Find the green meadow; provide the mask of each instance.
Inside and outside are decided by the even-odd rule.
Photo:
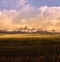
[[[5,62],[3,61],[10,62],[8,61],[13,62],[13,61],[16,62],[57,62],[58,61],[59,62],[60,60],[60,34],[0,34],[0,61]]]

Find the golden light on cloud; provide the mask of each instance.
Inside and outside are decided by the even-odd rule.
[[[39,8],[33,7],[29,5],[29,8],[28,5],[27,5],[19,10],[8,10],[0,11],[0,30],[1,28],[4,29],[14,29],[26,26],[28,26],[32,28],[40,28],[41,26],[42,29],[49,30],[55,29],[56,31],[60,31],[60,21],[59,23],[60,19],[60,10],[59,12],[60,8],[60,7],[52,7],[44,6]],[[25,7],[26,7],[26,8],[25,9]],[[23,9],[24,9],[24,10],[23,11]],[[26,11],[25,12],[25,10],[26,10]],[[37,10],[37,11],[36,12],[36,10]]]

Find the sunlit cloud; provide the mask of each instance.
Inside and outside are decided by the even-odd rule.
[[[20,8],[19,10],[16,10],[16,9],[11,9],[11,10],[2,10],[2,11],[0,11],[0,27],[1,27],[0,29],[16,29],[16,28],[24,27],[25,25],[30,26],[31,28],[34,28],[35,27],[35,28],[41,28],[45,30],[52,30],[52,29],[55,29],[56,31],[60,31],[60,7],[48,7],[48,6],[41,6],[41,7],[38,7],[38,8],[29,4],[26,4],[28,0],[20,0],[20,3],[21,3],[20,5],[22,4],[23,7]],[[17,0],[18,1],[18,0]],[[23,4],[22,3],[23,3]],[[5,22],[5,23],[4,23]]]

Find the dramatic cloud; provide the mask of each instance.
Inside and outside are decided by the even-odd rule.
[[[22,8],[18,10],[13,9],[15,10],[11,9],[12,10],[4,10],[0,11],[0,26],[1,28],[0,29],[14,29],[22,27],[26,25],[31,27],[40,28],[40,27],[45,30],[50,30],[55,29],[56,31],[60,31],[60,7],[53,7],[43,6],[38,8],[29,4],[26,4],[27,1],[28,0],[20,0],[21,2],[19,3],[24,3],[22,6],[23,6]],[[23,5],[25,4],[25,5],[24,7]],[[23,1],[24,1],[25,2],[23,2]],[[5,23],[4,24],[4,22],[5,22]]]
[[[60,25],[59,25],[60,24],[60,7],[48,7],[48,6],[44,6],[37,9],[39,10],[40,13],[39,14],[37,14],[37,17],[35,19],[38,22],[36,22],[39,25],[40,24],[44,28],[48,30],[52,30],[52,29],[55,29],[56,31],[59,31]],[[38,21],[37,20],[38,20]]]

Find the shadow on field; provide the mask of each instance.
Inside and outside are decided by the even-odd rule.
[[[14,62],[12,61],[17,62],[60,62],[60,38],[3,38],[5,39],[1,38],[0,41],[0,62]]]

